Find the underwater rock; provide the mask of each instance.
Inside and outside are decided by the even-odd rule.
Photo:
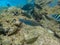
[[[0,36],[1,34],[6,35],[7,30],[6,32],[4,28],[3,29],[3,24],[0,23]]]
[[[58,42],[57,38],[54,37],[53,34],[51,35],[51,33],[50,33],[46,30],[45,29],[39,26],[33,27],[32,26],[25,25],[26,27],[24,27],[25,30],[23,30],[24,36],[25,37],[25,41],[24,41],[26,45],[48,45],[49,44],[49,45],[55,45],[56,44],[59,45],[59,42]],[[33,30],[31,30],[32,28]],[[38,37],[38,38],[37,37]],[[36,39],[35,38],[36,38]],[[35,39],[35,40],[34,39]],[[47,42],[48,41],[48,42]]]
[[[55,31],[54,36],[59,39],[60,39],[60,32]]]
[[[48,34],[40,37],[39,37],[35,43],[32,44],[35,45],[49,45],[47,44],[52,45],[60,45],[58,41],[53,39],[55,37],[50,37]],[[47,38],[47,36],[48,36],[48,37]],[[43,39],[43,37],[44,37],[44,38]]]
[[[41,23],[43,27],[51,30],[54,34],[54,35],[56,38],[60,38],[60,34],[59,36],[60,32],[60,28],[58,27],[60,27],[60,23],[55,20],[52,19],[48,19],[49,17],[48,18],[44,17],[44,19],[40,21],[40,25]]]
[[[4,33],[9,36],[15,34],[19,31],[20,31],[21,27],[22,29],[22,24],[19,20],[21,12],[20,11],[22,10],[12,7],[8,9],[6,13],[5,11],[0,15],[1,17],[2,15],[1,22],[3,26],[2,27],[2,31],[5,31]],[[11,13],[13,12],[16,12],[16,10],[19,14],[18,13],[16,17],[13,17],[15,16]],[[1,24],[0,23],[0,25],[1,25]],[[8,25],[8,26],[7,27],[7,25]],[[4,29],[5,30],[3,30],[3,29]],[[2,32],[1,31],[1,33],[2,33]]]
[[[60,12],[58,11],[60,11],[58,6],[57,8],[57,6],[53,8],[48,8],[50,7],[46,6],[49,1],[52,1],[50,0],[35,0],[36,5],[35,5],[34,9],[30,10],[30,6],[28,11],[24,10],[20,9],[22,8],[11,7],[6,10],[3,11],[0,16],[1,17],[0,20],[1,24],[0,25],[2,28],[1,28],[0,28],[1,29],[2,29],[2,31],[3,32],[4,31],[8,31],[3,33],[1,33],[1,31],[0,29],[0,32],[1,34],[0,33],[0,38],[3,40],[0,40],[1,42],[0,41],[1,45],[60,45],[60,41],[59,43],[60,39],[60,23],[49,17],[51,13],[52,14],[56,13],[54,14],[58,13],[59,15]],[[28,18],[28,16],[30,16],[31,14],[31,18]],[[8,6],[10,6],[9,3]],[[42,9],[40,9],[41,6]],[[3,34],[5,33],[6,35]],[[24,15],[23,13],[24,11]],[[56,17],[58,17],[57,15]]]
[[[20,15],[22,11],[19,7],[18,9],[15,7],[11,7],[7,9],[9,10],[8,11],[15,16],[19,15],[19,13]]]
[[[31,44],[35,42],[39,36],[38,32],[33,31],[35,30],[30,31],[26,30],[24,33],[25,41],[27,44]]]

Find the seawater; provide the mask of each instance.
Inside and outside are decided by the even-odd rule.
[[[9,7],[13,6],[22,8],[24,6],[29,3],[32,3],[35,1],[33,0],[0,0],[0,8],[3,7]],[[51,0],[53,1],[49,4],[47,4],[51,7],[53,7],[57,5],[58,0]],[[29,1],[30,1],[31,2],[29,2]]]
[[[0,0],[0,7],[12,7],[10,6],[22,7],[28,3],[31,3],[33,0],[4,0]],[[28,1],[32,1],[30,2]]]
[[[59,0],[51,0],[53,1],[49,4],[47,4],[51,7],[53,7],[57,5],[58,1]]]

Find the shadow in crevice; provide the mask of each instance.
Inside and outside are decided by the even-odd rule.
[[[54,36],[59,39],[60,39],[60,35],[59,37],[55,32],[54,35]]]

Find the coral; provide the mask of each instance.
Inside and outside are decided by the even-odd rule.
[[[10,8],[6,11],[4,11],[1,15],[2,17],[0,22],[2,22],[0,24],[2,25],[2,29],[1,30],[5,29],[4,30],[7,35],[12,35],[11,34],[12,32],[12,34],[19,30],[21,29],[19,28],[23,25],[22,24],[19,20],[19,16],[21,16],[19,14],[21,14],[21,10],[19,9],[14,8]],[[19,13],[17,14],[14,13],[17,12]],[[19,15],[17,16],[15,15]],[[7,27],[7,25],[8,25],[8,26]],[[9,34],[7,34],[7,33],[8,33]]]
[[[9,7],[8,9],[5,9],[2,11],[2,13],[0,13],[0,45],[60,45],[60,22],[59,21],[60,21],[60,17],[59,14],[60,14],[59,10],[60,11],[60,6],[57,5],[53,7],[50,7],[48,6],[48,3],[51,3],[52,0],[35,0],[34,7],[32,8],[31,5],[27,5],[30,6],[30,7],[25,8],[25,6],[23,8],[17,8],[17,7]],[[29,10],[23,10],[23,8],[27,9],[27,8],[29,8]],[[29,3],[31,0],[29,0]],[[30,9],[30,7],[31,7],[32,9]],[[59,19],[59,21],[56,20]],[[33,5],[32,5],[33,6]],[[56,15],[55,15],[56,14]]]

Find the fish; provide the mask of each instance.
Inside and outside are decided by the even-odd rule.
[[[28,11],[32,9],[34,9],[34,4],[35,6],[34,2],[35,4],[34,0],[30,1],[32,2],[25,4],[27,5],[24,5],[22,9],[27,11],[28,9]]]
[[[57,21],[60,22],[60,14],[55,14],[51,15],[52,18]]]
[[[22,21],[20,22],[27,24],[25,25],[37,26],[42,25],[37,22],[32,20],[31,20],[19,19],[19,21]]]
[[[34,5],[32,4],[28,4],[24,5],[22,9],[25,10],[30,10],[34,8]]]
[[[60,6],[60,1],[58,1],[57,5]]]

